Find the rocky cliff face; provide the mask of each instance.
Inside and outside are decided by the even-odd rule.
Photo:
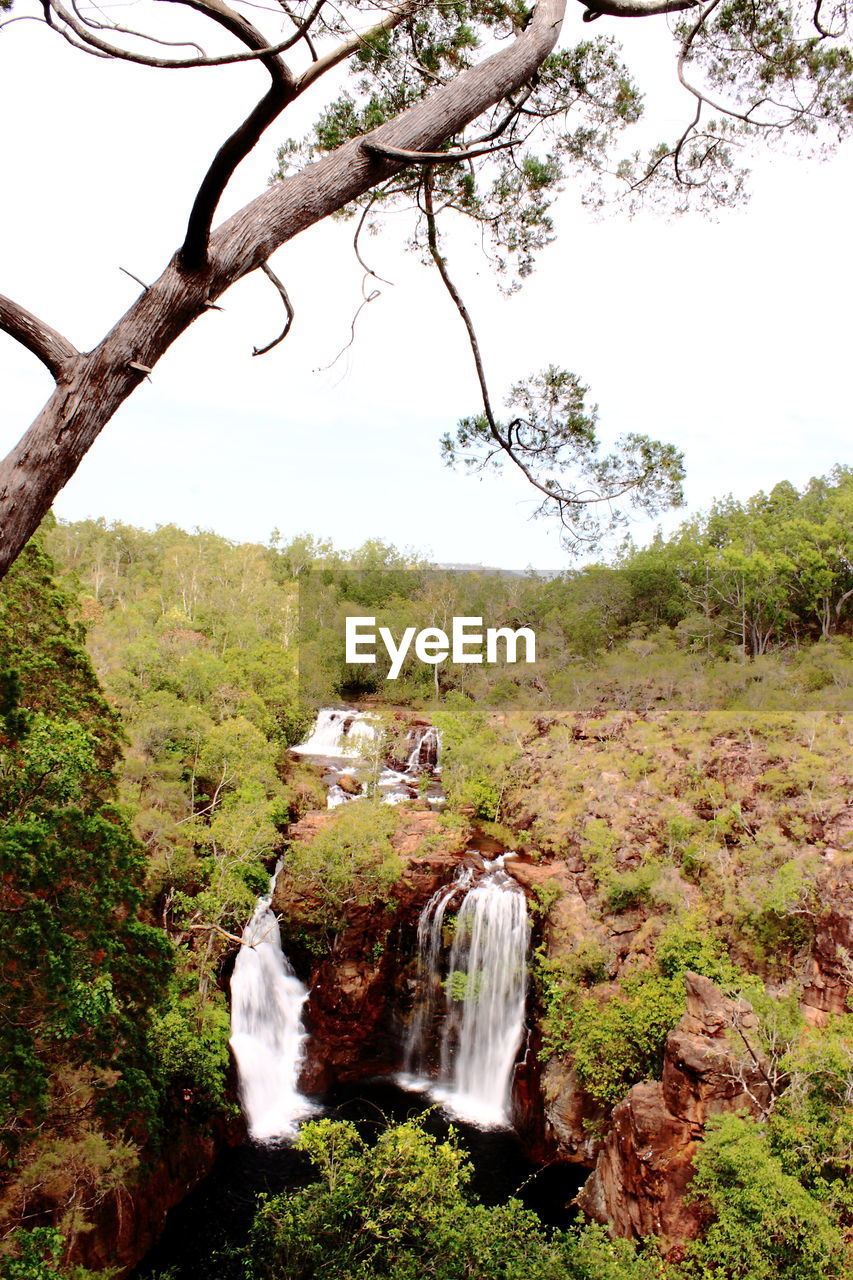
[[[823,1026],[830,1014],[841,1014],[847,1011],[847,1003],[853,983],[853,866],[836,856],[819,888],[819,897],[824,906],[815,923],[815,937],[810,959],[810,968],[803,994],[802,1007],[806,1018],[815,1025]],[[853,832],[846,831],[848,841]]]
[[[218,1154],[226,1145],[234,1145],[244,1138],[245,1132],[242,1122],[214,1124],[211,1132],[203,1133],[187,1124],[171,1135],[157,1163],[142,1171],[136,1183],[104,1198],[91,1215],[94,1229],[78,1234],[70,1261],[93,1270],[109,1269],[109,1274],[118,1277],[127,1275],[137,1265],[161,1234],[169,1211],[183,1200],[212,1169]]]
[[[531,1037],[531,1051],[516,1079],[516,1092],[520,1094],[519,1107],[533,1150],[545,1156],[582,1164],[591,1164],[598,1150],[605,1112],[582,1088],[572,1064],[554,1057],[543,1066],[539,1062],[539,1037],[534,1026]],[[548,886],[560,894],[549,908],[545,946],[549,955],[571,954],[595,940],[604,948],[608,941],[605,931],[593,919],[586,900],[594,895],[594,886],[580,863],[549,859],[536,863],[518,859],[507,862],[507,870],[534,898],[537,888]]]
[[[465,837],[442,828],[433,811],[404,810],[393,838],[394,851],[403,863],[403,873],[394,887],[392,910],[378,909],[375,904],[353,906],[331,952],[313,960],[307,980],[310,992],[303,1019],[310,1036],[310,1049],[300,1080],[301,1091],[321,1094],[335,1085],[399,1070],[400,1028],[397,1020],[399,1003],[405,1003],[406,987],[415,954],[415,938],[419,913],[434,891],[451,877],[466,852]],[[281,878],[273,907],[287,917],[299,916],[312,904],[293,898],[285,878]],[[291,839],[307,839],[332,819],[327,811],[307,814],[291,831]]]
[[[728,1111],[760,1112],[770,1097],[763,1072],[767,1068],[758,1051],[757,1020],[748,1002],[729,1000],[709,979],[687,973],[687,1011],[667,1039],[662,1080],[635,1085],[616,1108],[593,1172],[577,1200],[582,1210],[593,1219],[609,1224],[614,1234],[629,1237],[656,1235],[680,1242],[696,1235],[701,1222],[700,1210],[685,1199],[692,1174],[692,1160],[704,1123],[711,1114]]]

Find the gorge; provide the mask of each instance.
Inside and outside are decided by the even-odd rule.
[[[322,1166],[334,1141],[351,1153],[349,1220],[381,1251],[394,1205],[407,1268],[427,1249],[456,1280],[452,1251],[470,1237],[480,1280],[494,1280],[522,1237],[527,1242],[513,1275],[647,1280],[649,1248],[664,1280],[739,1276],[734,1239],[755,1276],[828,1280],[842,1277],[850,1166],[844,1143],[850,1074],[851,812],[844,704],[850,669],[842,637],[748,660],[692,638],[693,614],[665,628],[652,621],[649,580],[582,574],[568,581],[471,581],[461,614],[485,614],[485,597],[506,599],[502,621],[536,616],[544,666],[518,683],[477,668],[429,682],[406,670],[396,704],[330,661],[323,630],[302,656],[314,714],[296,700],[279,627],[293,612],[274,557],[171,531],[129,534],[88,571],[85,550],[111,531],[57,532],[72,539],[79,607],[110,696],[101,696],[45,562],[35,551],[6,589],[0,623],[7,705],[0,740],[5,963],[4,1082],[9,1089],[0,1190],[0,1275],[19,1279],[28,1248],[52,1280],[101,1271],[180,1280],[244,1280],[258,1230],[320,1214],[321,1233],[299,1235],[306,1257],[339,1219]],[[635,600],[615,648],[567,659],[565,627],[580,653],[600,603]],[[380,1195],[390,1153],[432,1192]],[[468,1152],[481,1214],[453,1181]],[[344,1232],[323,1264],[349,1276]],[[441,599],[431,579],[419,620],[428,626]],[[336,624],[339,590],[329,578],[325,618]],[[411,1232],[435,1210],[438,1237]],[[258,1253],[258,1279],[300,1272],[270,1270]],[[757,1207],[753,1224],[738,1217],[745,1202]],[[418,605],[407,576],[405,610]]]

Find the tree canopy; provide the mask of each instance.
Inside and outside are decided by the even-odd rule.
[[[542,0],[533,8],[503,0],[331,5],[325,0],[299,0],[267,10],[209,0],[184,0],[179,7],[144,6],[132,31],[121,16],[53,1],[35,11],[6,0],[3,39],[14,49],[15,22],[36,18],[80,54],[181,71],[259,61],[271,80],[268,90],[215,154],[189,211],[183,240],[165,269],[90,352],[80,352],[68,339],[13,300],[0,298],[0,326],[38,357],[57,381],[52,397],[0,469],[0,572],[10,564],[104,426],[182,332],[242,277],[261,269],[280,293],[290,329],[293,306],[268,261],[277,248],[314,223],[342,210],[358,217],[358,231],[392,207],[412,210],[414,243],[434,263],[468,333],[480,386],[482,408],[443,441],[447,459],[478,469],[503,464],[519,469],[541,496],[541,511],[558,515],[572,548],[623,522],[631,506],[652,513],[680,500],[682,460],[675,448],[629,431],[610,454],[601,449],[586,389],[577,375],[557,367],[519,377],[504,414],[492,404],[474,328],[440,238],[440,224],[455,213],[475,220],[497,271],[510,289],[529,272],[536,252],[554,233],[550,209],[556,193],[569,182],[596,201],[664,198],[672,208],[740,200],[751,139],[792,133],[824,145],[845,134],[853,117],[853,69],[845,4],[672,0],[585,0],[567,14],[565,0]],[[613,38],[594,26],[664,13],[672,15],[660,38],[672,41],[673,71],[692,103],[681,132],[643,151],[621,141],[643,106]],[[322,78],[328,87],[311,135],[280,144],[272,184],[236,214],[215,226],[216,209],[232,174],[274,121]]]

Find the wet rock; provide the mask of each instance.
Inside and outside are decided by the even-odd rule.
[[[452,878],[461,860],[467,856],[464,835],[443,828],[436,814],[428,810],[400,810],[399,822],[391,840],[403,867],[388,902],[350,904],[345,925],[335,939],[333,949],[312,960],[310,972],[303,975],[310,990],[303,1017],[310,1041],[299,1084],[302,1093],[324,1093],[335,1085],[399,1070],[401,1027],[396,1019],[400,992],[405,990],[407,973],[414,963],[417,920],[423,906],[439,886]],[[291,924],[300,920],[311,922],[322,916],[322,906],[308,895],[297,893],[284,873],[276,886],[274,909]],[[331,811],[308,813],[290,830],[291,839],[310,839],[335,818]]]
[[[573,1065],[564,1059],[551,1058],[542,1072],[541,1088],[547,1132],[558,1155],[562,1158],[584,1164],[592,1164],[598,1152],[604,1125],[605,1111],[583,1090]]]

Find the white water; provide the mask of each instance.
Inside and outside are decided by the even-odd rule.
[[[318,713],[314,727],[306,740],[291,749],[296,753],[327,762],[327,807],[334,808],[363,797],[367,791],[353,792],[339,785],[341,774],[355,774],[353,766],[340,767],[343,760],[365,764],[370,742],[376,743],[378,735],[377,718],[370,713],[338,708],[323,708]],[[414,724],[409,728],[405,745],[405,761],[386,762],[376,778],[376,789],[386,803],[395,805],[419,796],[422,776],[427,775],[433,780],[439,772],[440,735],[433,725]],[[439,786],[434,780],[424,796],[430,804],[439,807],[445,802]]]
[[[457,1117],[483,1127],[507,1127],[510,1122],[515,1059],[524,1034],[529,930],[525,897],[519,886],[505,871],[503,856],[485,864],[482,875],[474,878],[470,868],[464,868],[456,882],[435,894],[419,917],[419,1003],[410,1026],[405,1053],[405,1071],[399,1081],[408,1088],[428,1089],[432,1096]],[[429,1054],[429,1033],[438,1007],[444,1008],[437,1080],[425,1079],[425,1064]],[[442,964],[447,909],[460,894],[464,894],[457,914],[449,956]]]
[[[231,980],[231,1045],[238,1068],[240,1098],[251,1138],[261,1143],[294,1136],[298,1120],[311,1113],[312,1105],[298,1092],[297,1083],[306,1037],[301,1022],[301,1009],[309,993],[293,972],[282,950],[278,923],[271,906],[278,866],[267,895],[259,899],[254,913],[245,928]]]
[[[376,739],[376,719],[364,713],[344,709],[324,708],[319,711],[313,730],[305,741],[292,748],[295,753],[332,759],[359,759],[367,742]]]
[[[437,770],[440,754],[440,736],[438,730],[432,725],[415,725],[410,729],[407,739],[407,744],[409,751],[406,768],[407,773],[417,773],[425,768],[432,768]]]

